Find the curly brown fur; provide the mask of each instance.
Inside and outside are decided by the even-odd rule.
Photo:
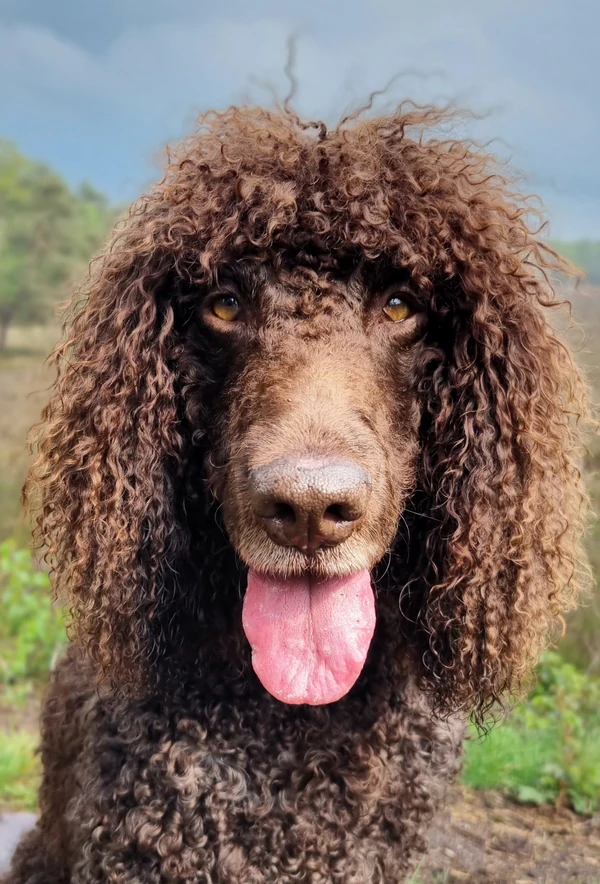
[[[18,850],[9,884],[116,882],[396,882],[409,872],[423,846],[422,831],[458,765],[460,730],[457,715],[484,713],[522,682],[566,607],[574,601],[586,570],[580,546],[584,514],[577,418],[585,413],[585,389],[569,354],[551,330],[546,314],[555,304],[550,274],[561,261],[528,227],[528,207],[485,153],[473,145],[436,136],[445,112],[405,106],[385,118],[348,118],[333,129],[301,120],[288,110],[235,109],[203,117],[199,131],[173,152],[163,181],[134,205],[106,254],[98,259],[56,359],[59,379],[38,431],[39,455],[26,492],[41,507],[36,538],[46,547],[57,590],[71,601],[73,646],[54,677],[43,720],[44,781],[39,825]],[[273,699],[257,681],[239,622],[244,564],[288,575],[309,568],[326,576],[373,567],[377,588],[377,628],[365,668],[354,688],[339,702],[321,707],[287,706]],[[296,446],[349,456],[374,478],[370,509],[351,539],[311,557],[269,541],[250,512],[246,475]],[[207,311],[211,295],[233,288],[246,296],[248,323],[226,332]],[[382,295],[399,285],[414,308],[411,321],[394,329],[379,321]]]

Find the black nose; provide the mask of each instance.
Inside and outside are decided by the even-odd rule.
[[[353,463],[326,458],[282,458],[250,472],[249,481],[252,509],[271,539],[279,545],[296,547],[303,552],[311,554],[321,547],[335,546],[348,538],[364,517],[371,492],[371,480],[367,473]]]

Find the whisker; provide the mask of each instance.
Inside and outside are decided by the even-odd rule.
[[[443,520],[434,517],[430,515],[425,513],[421,513],[404,507],[403,511],[414,515],[420,517],[435,521],[441,523]]]

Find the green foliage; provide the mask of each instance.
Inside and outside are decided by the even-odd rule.
[[[40,776],[40,766],[39,759],[35,752],[39,737],[26,732],[11,732],[7,733],[0,731],[0,809],[23,810],[37,810],[37,794]]]
[[[64,298],[68,280],[81,271],[83,264],[98,250],[115,216],[104,198],[88,185],[82,185],[76,193],[71,192],[65,181],[47,166],[24,157],[12,143],[0,141],[0,349],[4,346],[8,327],[14,322],[25,323],[38,322],[46,318],[55,302]]]
[[[588,677],[554,651],[544,655],[538,670],[538,680],[526,702],[518,705],[507,722],[494,729],[483,739],[473,738],[466,746],[464,781],[470,787],[480,789],[502,789],[519,801],[535,804],[565,802],[578,812],[592,812],[600,807],[600,680]]]
[[[46,677],[54,657],[65,640],[64,620],[60,611],[51,604],[49,580],[45,573],[35,569],[29,551],[16,549],[9,541],[0,544],[0,683],[7,685],[26,680],[33,681]]]

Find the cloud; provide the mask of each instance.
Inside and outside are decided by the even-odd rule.
[[[65,27],[67,0],[44,6],[46,19],[35,16],[36,0],[23,0],[30,24],[17,21],[0,26],[0,81],[11,84],[0,99],[0,114],[7,128],[2,134],[23,141],[40,156],[48,155],[70,177],[89,177],[120,198],[131,197],[151,174],[151,158],[165,140],[177,138],[190,129],[199,111],[247,100],[270,102],[269,88],[276,88],[281,97],[288,90],[284,75],[286,37],[299,26],[297,76],[300,84],[298,107],[307,116],[331,119],[403,71],[389,94],[396,100],[408,96],[420,101],[454,99],[490,114],[470,128],[478,138],[502,137],[496,148],[504,155],[510,154],[556,209],[558,231],[564,236],[577,227],[576,201],[585,206],[585,219],[600,237],[600,210],[594,223],[594,206],[600,208],[600,175],[595,157],[600,137],[597,88],[599,64],[594,48],[592,20],[600,17],[584,0],[573,0],[568,8],[561,0],[505,0],[500,6],[472,0],[426,0],[410,5],[393,0],[372,0],[368,3],[307,0],[299,13],[296,2],[260,0],[250,8],[239,0],[212,9],[191,0],[106,0],[102,46],[78,37],[76,15]]]

